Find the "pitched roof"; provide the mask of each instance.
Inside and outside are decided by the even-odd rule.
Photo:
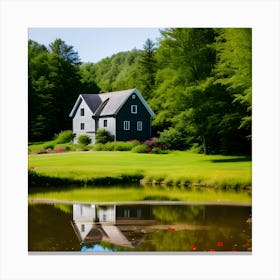
[[[95,112],[98,107],[102,102],[101,98],[100,98],[99,94],[81,94],[81,96],[82,96],[84,100],[87,104],[92,112],[93,113]]]
[[[94,116],[108,116],[115,115],[126,101],[133,93],[137,95],[152,117],[155,115],[154,113],[137,89],[130,89],[128,90],[120,91],[104,93],[100,94],[81,94],[77,100],[69,116],[72,117],[74,116],[79,106],[83,99],[86,103],[90,109]]]

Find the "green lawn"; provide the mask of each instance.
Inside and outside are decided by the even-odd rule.
[[[209,156],[187,152],[175,151],[165,155],[151,154],[141,154],[129,152],[99,152],[90,151],[86,152],[74,152],[54,154],[29,154],[29,168],[34,169],[37,173],[55,177],[60,177],[83,180],[92,178],[109,176],[114,177],[125,174],[143,174],[145,180],[148,181],[156,180],[175,185],[179,183],[184,183],[188,182],[208,185],[225,186],[251,186],[251,161],[243,157],[238,157],[214,155]]]

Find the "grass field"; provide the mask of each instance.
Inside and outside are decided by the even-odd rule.
[[[83,180],[87,180],[91,178],[97,178],[109,176],[116,177],[126,174],[130,175],[137,174],[142,174],[145,180],[149,182],[154,181],[166,183],[168,185],[185,185],[189,183],[196,183],[207,186],[230,187],[246,187],[251,186],[251,161],[244,157],[212,155],[205,155],[186,152],[175,151],[165,155],[151,154],[141,154],[129,152],[109,152],[101,151],[99,152],[90,151],[86,152],[73,152],[53,154],[29,154],[29,168],[35,170],[36,173],[48,176]]]

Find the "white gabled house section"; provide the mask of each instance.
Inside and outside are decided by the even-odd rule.
[[[73,118],[72,121],[72,127],[73,131],[76,135],[74,139],[74,144],[78,144],[78,138],[79,136],[84,134],[88,135],[91,139],[92,143],[96,142],[95,141],[95,122],[92,118],[92,112],[91,110],[81,95],[80,95],[75,104],[69,116]],[[81,116],[80,111],[81,113],[81,109],[84,109],[84,114],[85,115]]]
[[[110,132],[111,135],[114,136],[114,140],[116,136],[116,121],[115,117],[107,117],[105,118],[99,118],[98,123],[98,128],[100,129],[104,129]],[[104,120],[108,121],[107,122],[107,126],[104,126]]]

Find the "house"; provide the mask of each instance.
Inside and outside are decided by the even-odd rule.
[[[151,125],[152,119],[155,115],[153,111],[137,89],[128,90],[96,94],[80,94],[69,116],[72,118],[73,131],[76,135],[73,143],[77,143],[79,135],[85,134],[89,136],[93,144],[95,143],[95,136],[98,129],[104,129],[110,132],[115,141],[128,141],[134,139],[141,141],[151,138]]]
[[[105,241],[115,245],[129,248],[133,248],[142,240],[146,232],[145,228],[155,223],[152,217],[151,205],[108,205],[86,204],[73,204],[73,219],[71,223],[77,237],[81,244],[96,243],[100,243],[101,241]]]

